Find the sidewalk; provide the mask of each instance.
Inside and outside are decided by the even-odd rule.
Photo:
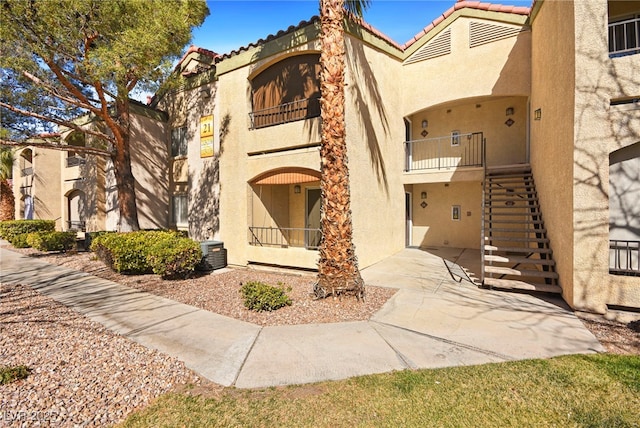
[[[522,359],[543,358],[566,354],[600,352],[604,349],[559,298],[542,299],[528,295],[481,290],[467,281],[453,282],[440,256],[416,249],[407,249],[363,271],[365,283],[400,288],[397,294],[369,321],[326,324],[262,327],[216,314],[62,267],[56,266],[0,248],[0,282],[27,285],[142,345],[153,348],[184,361],[187,366],[206,378],[221,385],[248,388],[307,383],[396,370],[466,365]]]

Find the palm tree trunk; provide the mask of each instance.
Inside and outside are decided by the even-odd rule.
[[[0,180],[0,221],[11,220],[15,220],[15,200],[12,187],[7,180]]]
[[[350,203],[349,170],[348,171],[345,123],[345,66],[344,29],[343,25],[344,13],[344,0],[320,0],[321,18],[321,117],[322,121],[321,138],[321,192],[322,196],[321,225],[323,236],[319,251],[318,280],[314,287],[315,297],[322,298],[332,295],[346,294],[354,295],[359,299],[364,296],[364,284],[359,271],[352,237],[353,233]]]

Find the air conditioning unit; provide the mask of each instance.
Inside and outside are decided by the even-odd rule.
[[[203,271],[207,271],[224,268],[227,264],[227,251],[224,247],[224,243],[217,241],[204,241],[200,243],[203,257],[198,269]]]

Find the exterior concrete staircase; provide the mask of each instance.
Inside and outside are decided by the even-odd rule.
[[[546,233],[539,205],[533,177],[529,164],[502,168],[487,168],[484,185],[483,237],[484,241],[483,260],[483,286],[491,288],[521,290],[552,293],[561,293],[552,253]]]

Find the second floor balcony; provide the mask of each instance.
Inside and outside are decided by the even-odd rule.
[[[320,108],[319,97],[302,99],[255,111],[249,113],[251,126],[251,129],[257,129],[280,124],[307,119],[320,116]]]
[[[482,167],[485,163],[485,144],[482,131],[474,133],[460,134],[453,133],[448,136],[409,141],[405,141],[405,172],[416,171],[434,171],[467,167]]]
[[[70,156],[66,158],[66,162],[65,164],[67,168],[73,167],[76,166],[83,165],[86,163],[86,159],[82,156],[74,155],[75,156]]]
[[[614,57],[640,53],[640,16],[634,16],[636,17],[609,23],[608,28],[608,34],[609,52],[610,56]]]

